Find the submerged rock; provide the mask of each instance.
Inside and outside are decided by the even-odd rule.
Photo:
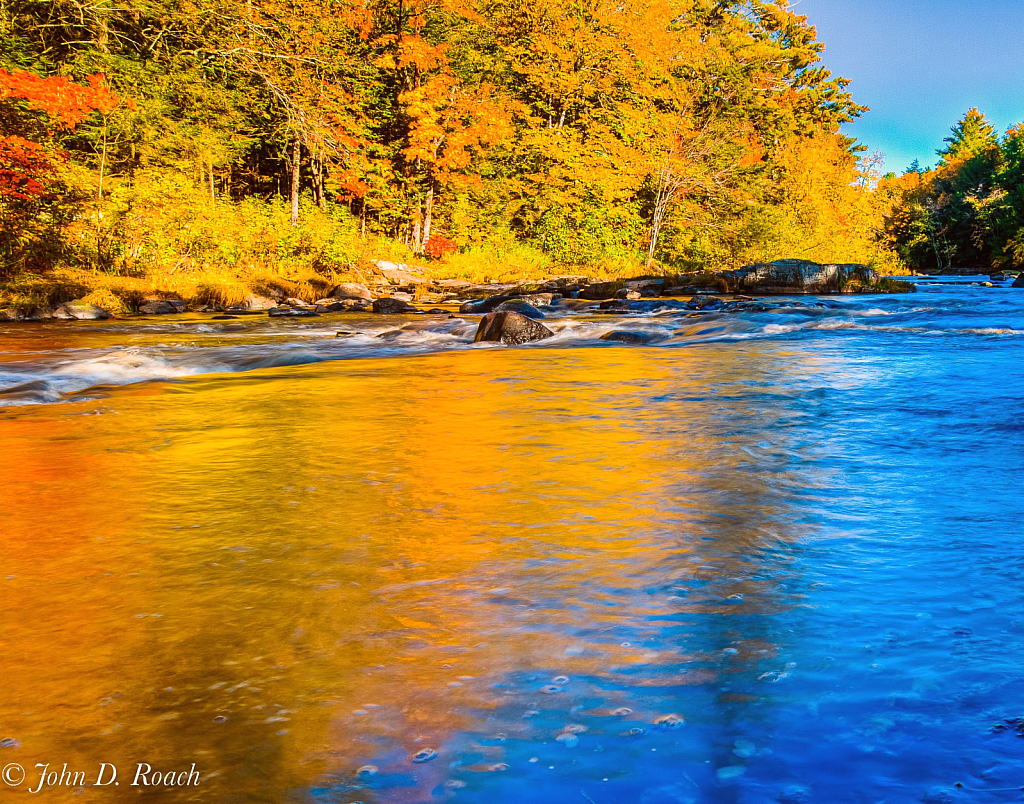
[[[418,750],[411,758],[412,762],[417,763],[422,763],[430,761],[436,758],[438,754],[436,750],[428,747]]]
[[[396,298],[381,298],[374,301],[372,305],[373,312],[383,314],[397,314],[417,312],[416,308],[411,305],[405,300]]]
[[[544,325],[518,312],[506,311],[489,313],[482,318],[473,342],[500,342],[507,345],[515,345],[543,340],[552,337],[554,333]]]
[[[654,334],[650,333],[635,331],[619,331],[618,330],[605,333],[599,340],[640,345],[652,342],[655,338]]]
[[[512,299],[497,306],[496,311],[501,312],[506,311],[515,312],[535,320],[541,320],[545,318],[544,314],[531,304],[522,299]]]

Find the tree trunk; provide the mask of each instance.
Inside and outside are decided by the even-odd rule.
[[[670,199],[669,184],[671,180],[670,166],[666,164],[663,168],[660,175],[652,222],[647,264],[648,269],[653,263],[658,240],[668,207]]]
[[[326,208],[326,201],[324,187],[325,182],[324,167],[325,159],[322,151],[318,153],[316,160],[315,177],[316,187],[315,191],[316,195],[316,201],[318,208],[322,210]]]
[[[96,32],[95,43],[97,50],[103,53],[109,53],[109,30],[107,17],[108,9],[104,4],[99,4],[95,7],[96,19]]]
[[[297,226],[299,219],[299,188],[300,174],[301,144],[297,130],[294,135],[293,146],[293,152],[291,170],[291,186],[290,190],[291,198],[291,225]]]
[[[103,196],[103,183],[107,157],[107,119],[104,115],[104,123],[102,139],[102,148],[101,159],[99,167],[99,172],[97,196],[98,200],[102,200]]]
[[[212,153],[208,158],[209,182],[209,191],[211,204],[215,203],[215,181],[212,160]]]
[[[432,224],[432,213],[434,202],[435,191],[433,177],[431,179],[426,199],[424,220],[423,233],[423,244],[425,245],[430,240]]]

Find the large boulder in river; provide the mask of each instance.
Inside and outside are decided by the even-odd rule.
[[[764,295],[838,294],[846,284],[871,285],[878,281],[878,275],[867,266],[851,264],[818,264],[807,260],[789,259],[746,266],[728,274],[734,291]]]
[[[552,337],[554,333],[541,323],[519,313],[511,311],[501,311],[487,314],[482,318],[473,342],[500,342],[507,345],[515,345],[543,340]]]
[[[1017,288],[1024,288],[1024,273],[1020,273],[1014,281],[1010,287]]]

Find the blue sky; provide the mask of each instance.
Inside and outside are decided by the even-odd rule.
[[[855,101],[872,108],[864,117],[844,129],[847,134],[858,138],[870,151],[881,150],[887,156],[887,169],[901,172],[917,157],[925,167],[936,164],[935,152],[951,127],[970,107],[977,106],[1002,133],[1011,125],[1024,120],[1024,0],[793,0],[792,9],[818,28],[818,38],[825,43],[824,64],[835,73],[850,79]]]

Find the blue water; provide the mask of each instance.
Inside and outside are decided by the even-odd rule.
[[[30,629],[8,633],[8,672],[45,680],[50,670],[28,658],[32,642],[60,638],[69,596],[93,602],[112,646],[108,655],[69,641],[84,687],[114,684],[137,706],[118,717],[138,734],[173,708],[180,731],[160,731],[163,753],[185,762],[198,747],[218,774],[205,789],[165,800],[534,804],[997,802],[1024,801],[1024,290],[931,286],[911,295],[797,300],[779,309],[731,314],[551,315],[552,342],[520,348],[469,345],[474,323],[453,319],[402,330],[372,318],[289,323],[259,321],[219,330],[210,322],[11,326],[0,335],[11,405],[0,411],[0,448],[15,463],[66,460],[70,481],[5,469],[9,499],[0,505],[10,592],[0,597],[0,622],[10,622],[27,606],[43,610]],[[21,745],[0,757],[49,755],[99,730],[87,701],[55,703],[27,683],[0,701],[0,722]],[[66,506],[85,482],[95,488],[71,517],[43,517],[70,554],[114,575],[48,578],[12,547],[36,537],[15,501]],[[612,329],[649,330],[659,337],[650,347],[598,341]],[[266,691],[225,702],[210,688],[250,679]],[[128,626],[155,629],[145,647],[118,634]],[[240,668],[256,655],[277,663],[273,674]],[[125,750],[116,734],[94,738],[111,753]],[[270,726],[256,706],[288,713]],[[160,566],[139,570],[139,550]],[[130,619],[160,609],[160,622]]]

